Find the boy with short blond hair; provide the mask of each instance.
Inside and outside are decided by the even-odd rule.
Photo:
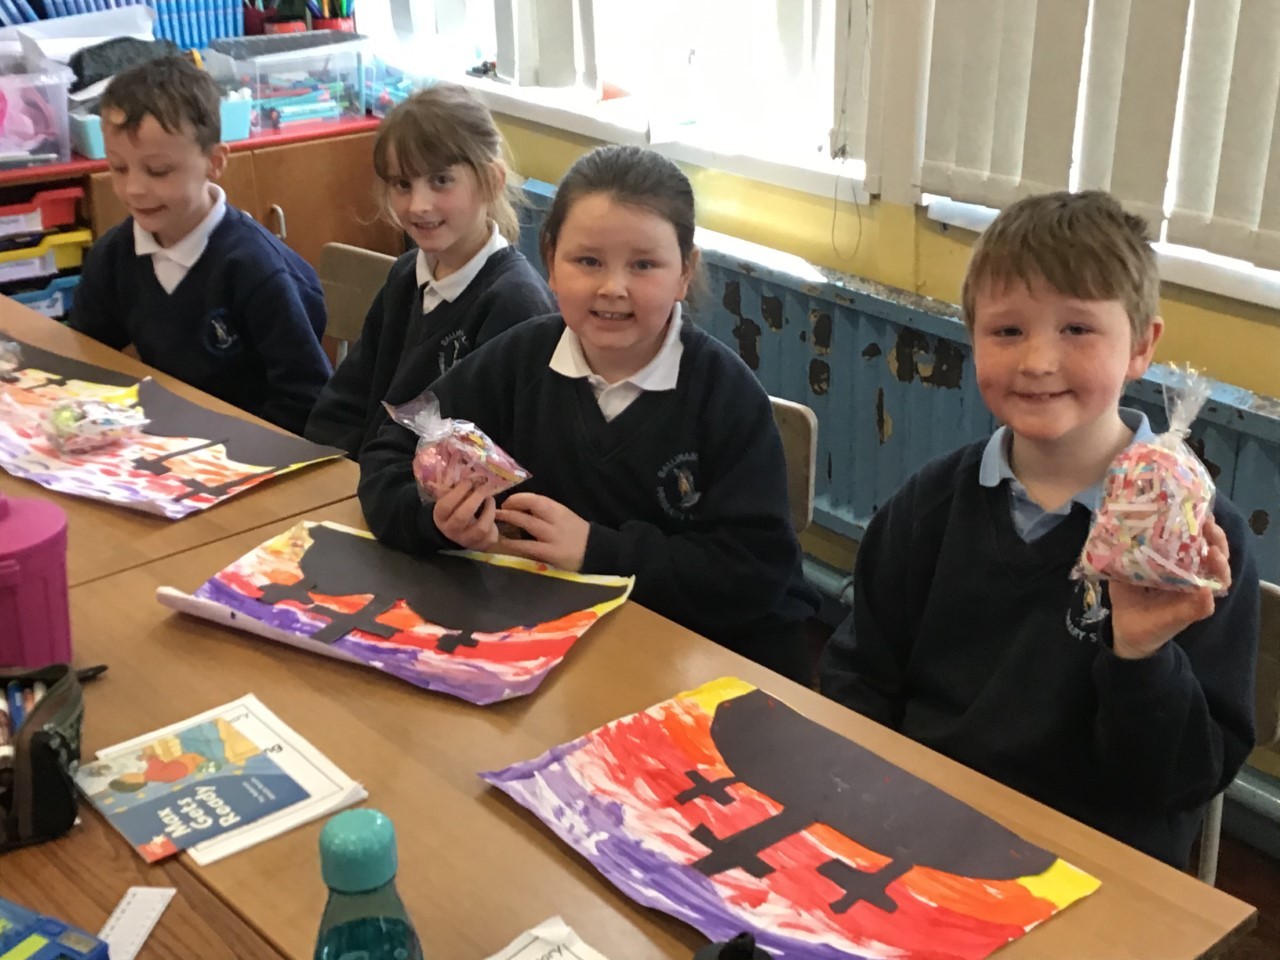
[[[1070,577],[1086,538],[1108,465],[1122,449],[1153,434],[1144,414],[1118,406],[1125,384],[1144,375],[1164,327],[1158,309],[1159,277],[1144,223],[1103,192],[1045,194],[1019,201],[1002,212],[977,242],[963,288],[964,319],[971,332],[977,381],[985,402],[1002,425],[993,436],[926,465],[875,514],[859,547],[852,614],[834,635],[823,658],[822,687],[827,696],[1173,865],[1185,866],[1207,802],[1231,781],[1253,745],[1253,689],[1259,610],[1258,577],[1246,525],[1226,497],[1219,495],[1205,533],[1209,546],[1206,571],[1229,585],[1226,594],[1161,592],[1112,581],[1103,592],[1104,616],[1091,609],[1084,584]]]
[[[142,361],[249,412],[298,434],[332,370],[319,342],[327,320],[317,273],[303,260],[249,216],[229,205],[216,182],[226,169],[229,148],[221,142],[220,92],[216,82],[184,57],[149,61],[114,77],[100,101],[103,135],[114,191],[131,216],[96,240],[86,260],[70,318],[71,327],[117,349],[133,345]]]

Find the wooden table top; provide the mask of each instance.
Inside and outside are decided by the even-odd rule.
[[[55,493],[0,471],[0,493],[17,498],[46,498],[59,504],[68,515],[68,579],[73,586],[200,546],[248,529],[271,523],[354,496],[358,478],[358,467],[344,458],[311,466],[265,482],[218,505],[174,521],[115,505]],[[0,332],[57,353],[141,377],[149,374],[165,387],[212,410],[263,423],[240,410],[150,368],[140,362],[73,331],[5,297],[0,297]]]
[[[148,866],[93,808],[83,805],[80,824],[62,839],[13,851],[0,857],[0,897],[96,934],[130,886],[173,887],[177,891],[137,958],[146,960],[282,960],[282,955],[263,940],[193,873],[174,860]]]
[[[590,631],[533,696],[483,708],[425,692],[389,677],[171,613],[149,598],[160,584],[190,589],[285,526],[275,524],[74,588],[72,608],[79,660],[109,662],[110,672],[86,688],[86,754],[252,692],[370,791],[370,803],[392,817],[400,837],[400,890],[430,952],[441,957],[484,957],[548,916],[560,913],[591,945],[614,959],[664,957],[686,960],[704,940],[691,928],[625,898],[530,815],[479,780],[477,772],[525,760],[607,722],[720,676],[736,675],[781,697],[795,709],[922,777],[1102,880],[1102,889],[999,952],[999,958],[1173,960],[1210,956],[1253,924],[1253,908],[732,654],[631,602]],[[316,848],[320,824],[313,824],[195,872],[224,901],[288,957],[309,958],[325,897]],[[359,505],[350,500],[310,516],[360,526]]]

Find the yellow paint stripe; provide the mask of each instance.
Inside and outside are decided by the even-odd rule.
[[[716,707],[723,702],[751,692],[756,688],[745,681],[732,677],[723,677],[704,684],[693,690],[684,692],[678,695],[677,699],[694,700],[707,715],[714,715]]]
[[[1049,868],[1040,875],[1020,878],[1017,881],[1037,897],[1053,903],[1058,909],[1062,909],[1097,890],[1101,884],[1099,880],[1061,859],[1057,859]]]

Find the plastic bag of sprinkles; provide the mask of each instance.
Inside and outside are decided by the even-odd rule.
[[[412,466],[421,499],[427,503],[436,501],[459,483],[468,482],[487,496],[497,496],[531,475],[472,422],[441,417],[437,396],[429,391],[399,407],[383,403],[392,419],[414,432],[419,438]]]
[[[15,371],[22,366],[22,351],[17,343],[0,338],[0,380],[7,381],[11,379],[16,379]]]
[[[1206,586],[1217,592],[1223,588],[1218,580],[1201,574],[1209,546],[1202,529],[1212,510],[1215,487],[1207,469],[1185,442],[1191,426],[1210,393],[1210,382],[1188,368],[1172,398],[1166,387],[1169,430],[1147,442],[1131,443],[1111,464],[1104,482],[1103,501],[1095,517],[1074,575],[1089,580],[1115,580],[1158,589],[1189,592]]]

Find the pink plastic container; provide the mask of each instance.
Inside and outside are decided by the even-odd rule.
[[[67,547],[66,517],[62,509],[50,502],[31,499],[9,499],[0,493],[0,664],[29,668],[41,667],[53,663],[70,663],[71,647],[66,561]]]

